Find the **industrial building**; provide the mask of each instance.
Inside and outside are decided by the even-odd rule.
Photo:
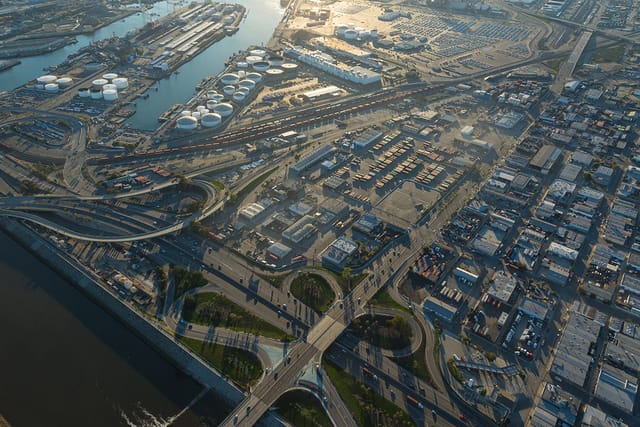
[[[562,381],[567,381],[581,388],[584,386],[588,371],[593,359],[590,353],[590,346],[597,341],[600,330],[600,325],[584,316],[576,313],[572,313],[567,323],[563,334],[557,346],[557,352],[551,368],[550,373],[554,378],[558,378]]]
[[[326,248],[321,255],[322,262],[323,266],[338,272],[342,271],[348,262],[351,256],[355,253],[358,248],[358,243],[340,236]]]
[[[306,101],[311,102],[326,98],[336,97],[341,95],[343,92],[339,87],[332,85],[305,92],[302,94],[302,98]]]
[[[543,145],[538,151],[532,159],[530,160],[529,165],[532,169],[539,171],[542,175],[547,175],[553,167],[558,159],[560,158],[562,151],[558,148],[552,145]]]
[[[443,320],[447,322],[451,322],[455,317],[457,313],[457,308],[438,299],[430,295],[423,303],[423,311],[427,314],[431,314],[435,315]]]
[[[575,424],[578,414],[580,400],[575,397],[566,391],[555,385],[548,383],[545,386],[540,402],[533,412],[532,418],[529,424],[532,427],[543,427],[572,426]]]
[[[335,148],[329,145],[325,145],[306,156],[294,164],[289,167],[289,173],[294,175],[298,175],[305,171],[313,165],[328,157],[334,153]]]
[[[301,62],[305,63],[328,73],[339,78],[359,84],[366,85],[380,82],[381,78],[381,73],[359,66],[355,66],[351,67],[346,65],[339,64],[331,55],[317,50],[313,51],[298,47],[284,49],[285,55],[295,58]]]
[[[516,278],[511,275],[509,275],[503,271],[498,271],[493,277],[486,292],[491,297],[505,303],[509,303],[518,283]]]
[[[533,299],[527,296],[523,298],[518,309],[525,315],[538,320],[543,321],[545,320],[548,314],[549,310],[548,306],[544,303]]]
[[[600,371],[595,390],[595,396],[601,400],[629,414],[632,413],[635,400],[638,389],[637,379],[621,370],[605,364]]]
[[[478,275],[460,267],[456,267],[456,268],[453,273],[455,277],[459,277],[473,284],[475,284],[476,283],[478,279]]]

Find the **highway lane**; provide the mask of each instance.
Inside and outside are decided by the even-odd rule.
[[[448,395],[433,388],[426,382],[417,378],[387,358],[382,356],[370,362],[362,359],[360,355],[353,352],[338,343],[328,351],[325,357],[340,368],[404,410],[411,416],[418,425],[431,426],[454,426],[465,425],[458,417],[463,413]],[[412,405],[407,402],[406,396],[411,396],[423,405],[424,409]],[[363,374],[362,367],[365,367],[375,374],[378,378],[371,378]],[[435,416],[431,411],[436,410]]]

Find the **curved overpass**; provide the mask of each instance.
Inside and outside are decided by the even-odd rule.
[[[0,209],[0,215],[20,219],[37,224],[58,233],[77,240],[86,241],[108,243],[116,243],[127,242],[150,239],[179,231],[186,228],[193,223],[201,220],[220,210],[224,205],[227,199],[226,197],[216,202],[215,198],[216,194],[214,187],[204,181],[198,181],[209,197],[209,203],[202,210],[191,215],[179,222],[156,230],[142,233],[114,236],[100,236],[73,231],[52,221],[45,219],[33,214],[12,209]],[[28,210],[28,205],[21,208]]]

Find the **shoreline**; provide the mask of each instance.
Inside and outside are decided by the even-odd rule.
[[[242,391],[226,381],[222,375],[192,352],[181,345],[164,331],[152,323],[140,313],[136,312],[112,295],[98,283],[97,279],[78,265],[77,262],[55,248],[39,234],[18,221],[6,218],[0,218],[0,229],[10,238],[22,246],[31,254],[50,268],[71,285],[82,292],[87,299],[102,308],[111,316],[141,339],[162,357],[175,367],[215,394],[217,399],[232,407],[236,406],[244,397]]]

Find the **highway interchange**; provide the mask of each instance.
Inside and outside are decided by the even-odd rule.
[[[404,409],[421,425],[480,425],[487,421],[468,409],[455,394],[448,391],[440,364],[432,354],[438,337],[422,315],[416,316],[426,337],[426,359],[433,382],[422,381],[367,344],[353,342],[341,336],[355,317],[368,312],[367,303],[381,287],[388,286],[394,299],[404,306],[415,304],[399,294],[397,287],[422,247],[436,239],[436,233],[446,222],[450,214],[462,205],[462,197],[454,197],[447,208],[434,213],[428,223],[408,230],[407,242],[402,251],[388,250],[381,254],[369,276],[350,292],[341,298],[322,316],[298,301],[283,311],[282,305],[292,299],[285,288],[278,288],[259,278],[258,273],[264,273],[259,266],[249,265],[226,249],[208,243],[198,237],[174,239],[169,236],[223,209],[226,198],[207,181],[196,179],[201,174],[248,163],[244,159],[193,171],[186,176],[206,194],[204,207],[189,215],[162,219],[157,212],[125,203],[127,198],[170,188],[178,184],[177,178],[133,192],[116,195],[91,195],[82,170],[87,165],[105,166],[130,163],[161,162],[175,155],[198,156],[205,152],[239,145],[294,129],[302,129],[316,123],[343,117],[358,111],[377,108],[393,101],[421,94],[427,95],[443,88],[443,82],[409,84],[314,106],[242,129],[198,136],[199,143],[193,143],[193,137],[176,138],[171,148],[137,153],[106,156],[86,150],[87,128],[85,123],[68,115],[34,112],[43,119],[54,117],[70,124],[72,136],[65,150],[63,173],[64,186],[48,187],[55,194],[4,198],[0,199],[0,215],[24,220],[76,240],[92,242],[115,243],[154,239],[156,250],[148,256],[164,263],[173,263],[203,272],[210,285],[196,292],[222,292],[230,299],[298,339],[289,345],[248,334],[185,324],[179,317],[182,301],[170,301],[165,305],[163,321],[168,328],[184,336],[215,341],[256,352],[267,371],[261,380],[227,418],[223,425],[255,425],[282,394],[299,386],[300,373],[326,358]],[[335,425],[354,425],[353,419],[328,378],[324,376],[322,390],[313,390],[323,401]],[[111,225],[108,232],[97,234],[88,230],[76,231],[44,216],[43,212],[66,216],[70,214],[94,218],[98,222]],[[462,82],[542,60],[566,56],[568,51],[549,53],[489,72],[448,81],[447,84]],[[283,354],[282,360],[275,366],[258,344],[279,348]],[[417,399],[425,409],[408,404],[405,395]],[[376,379],[363,374],[363,366],[373,371]],[[119,207],[111,203],[121,200],[125,206]],[[598,34],[611,35],[598,29]],[[4,146],[5,151],[11,152],[12,148]]]

